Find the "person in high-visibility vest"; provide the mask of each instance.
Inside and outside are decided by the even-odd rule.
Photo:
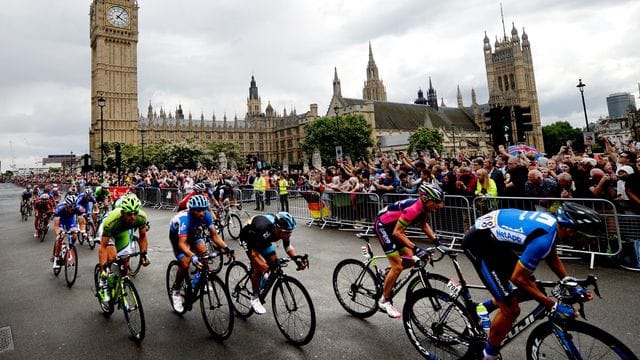
[[[256,201],[256,208],[253,210],[260,211],[264,210],[264,196],[266,187],[264,177],[257,175],[253,183],[253,188],[255,193]]]
[[[279,174],[279,179],[277,183],[280,203],[280,211],[289,212],[288,193],[288,181],[284,172]]]

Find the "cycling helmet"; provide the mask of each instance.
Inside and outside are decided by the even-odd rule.
[[[141,204],[140,200],[136,197],[132,196],[125,196],[122,201],[121,205],[120,206],[123,211],[128,214],[138,214],[141,208]]]
[[[442,190],[438,186],[427,183],[423,181],[418,190],[418,194],[427,196],[428,200],[435,201],[433,202],[439,203],[444,200],[444,194]]]
[[[194,185],[194,191],[199,192],[203,192],[207,189],[205,184],[203,183],[198,183]]]
[[[53,184],[52,187],[53,190],[58,190],[58,185],[57,184]]]
[[[45,193],[43,193],[39,198],[43,200],[49,200],[50,198],[49,194]]]
[[[70,194],[65,197],[65,204],[68,206],[76,205],[77,200],[77,196]]]
[[[110,188],[110,184],[107,182],[105,182],[101,185],[102,189],[108,189]]]
[[[556,217],[558,224],[567,227],[576,229],[581,234],[590,237],[597,237],[599,232],[602,230],[602,226],[604,223],[598,213],[594,210],[586,206],[571,202],[565,202],[556,210]]]
[[[192,197],[191,197],[188,202],[188,208],[191,209],[204,209],[208,208],[209,204],[209,202],[205,196],[201,195],[196,195]]]
[[[276,218],[275,223],[282,231],[288,232],[292,232],[296,227],[296,221],[290,213],[286,212],[280,212],[275,215]]]
[[[88,188],[84,190],[84,193],[89,196],[93,195],[93,190],[90,188]]]

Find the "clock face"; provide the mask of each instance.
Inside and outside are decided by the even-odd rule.
[[[129,25],[129,14],[127,10],[122,7],[118,6],[113,6],[108,9],[107,14],[107,18],[110,23],[115,26],[122,27]]]

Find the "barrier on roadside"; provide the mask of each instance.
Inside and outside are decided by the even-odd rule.
[[[160,190],[160,200],[159,209],[168,209],[174,211],[176,211],[178,207],[178,204],[183,197],[183,191],[177,188],[164,188]]]
[[[342,226],[346,225],[355,227],[357,230],[363,227],[372,228],[377,213],[380,209],[380,199],[378,195],[374,193],[342,192],[325,191],[321,197],[321,204],[323,225],[330,224]]]

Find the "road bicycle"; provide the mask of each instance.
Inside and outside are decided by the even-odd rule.
[[[109,318],[114,311],[116,304],[118,309],[122,309],[129,330],[135,343],[139,343],[145,338],[145,318],[142,303],[138,292],[133,283],[129,278],[127,274],[127,266],[126,261],[129,257],[139,255],[139,253],[134,253],[119,255],[112,261],[108,262],[105,266],[108,270],[107,280],[109,297],[109,301],[103,302],[99,294],[100,288],[100,278],[102,270],[100,264],[96,264],[94,271],[94,277],[95,295],[98,300],[100,310],[105,317]],[[114,266],[116,267],[116,271],[110,270]]]
[[[27,220],[30,215],[31,210],[31,206],[29,202],[24,201],[21,203],[20,210],[21,218],[23,221],[27,221]]]
[[[61,230],[56,240],[62,241],[61,249],[57,258],[58,267],[53,268],[53,272],[55,276],[58,276],[63,266],[65,270],[65,279],[68,287],[71,288],[75,282],[77,275],[78,260],[74,237],[77,235],[77,231],[69,232]]]
[[[378,300],[381,296],[385,277],[389,268],[383,269],[378,266],[378,261],[387,259],[386,255],[375,256],[370,243],[371,235],[363,234],[356,235],[367,243],[361,249],[365,261],[351,258],[345,259],[338,263],[333,273],[333,286],[334,292],[339,302],[346,311],[359,318],[367,318],[379,311]],[[392,292],[392,299],[407,284],[407,297],[414,291],[420,288],[428,288],[445,289],[449,279],[445,276],[427,271],[426,266],[428,259],[423,260],[413,256],[414,266],[403,272],[396,282]]]
[[[43,242],[48,232],[49,228],[49,224],[50,214],[46,213],[43,214],[39,213],[37,218],[36,225],[36,230],[38,234],[38,239],[42,242]]]
[[[181,315],[192,309],[193,305],[196,301],[200,300],[200,308],[205,325],[212,336],[215,340],[220,341],[227,339],[231,335],[234,324],[234,312],[229,293],[225,285],[216,273],[211,272],[208,264],[210,259],[217,257],[222,257],[221,252],[213,252],[205,255],[199,258],[203,266],[192,273],[193,277],[190,277],[188,272],[180,287],[181,293],[184,298],[183,310],[179,312],[175,308],[172,295],[173,290],[177,288],[176,279],[179,264],[177,260],[172,260],[168,266],[166,276],[166,287],[170,303],[173,311]],[[233,250],[231,250],[229,262],[233,260]],[[197,277],[198,280],[195,285],[193,282]]]
[[[234,241],[239,238],[242,227],[242,223],[240,217],[234,212],[232,212],[232,209],[241,209],[241,205],[226,205],[217,211],[217,215],[220,227],[223,230],[219,232],[224,240],[224,229]]]
[[[435,262],[447,256],[452,260],[458,279],[451,279],[448,284],[448,291],[430,288],[419,289],[409,296],[403,308],[403,319],[405,330],[411,342],[421,355],[428,359],[480,359],[488,336],[482,328],[476,309],[477,304],[472,300],[470,289],[485,289],[484,286],[470,285],[464,279],[457,257],[459,251],[441,245],[428,250],[433,254],[437,251],[442,254]],[[527,359],[637,359],[630,349],[613,336],[593,325],[582,321],[560,319],[542,304],[538,304],[532,311],[515,324],[500,346],[504,347],[538,321],[544,321],[532,330],[527,340],[525,350]],[[561,282],[536,281],[538,288],[546,295],[546,289],[552,288],[551,294],[558,302],[572,306],[578,303],[580,315],[585,318],[584,303],[590,299],[587,289],[592,288],[594,293],[600,297],[596,276],[590,275],[585,279]],[[532,300],[531,296],[521,293],[517,296],[525,301]]]
[[[86,241],[92,251],[95,247],[96,243],[96,238],[97,228],[92,216],[85,213],[81,215],[85,218],[86,239],[84,236],[80,236],[78,240],[81,245]]]
[[[142,253],[140,251],[139,237],[134,229],[129,229],[130,246],[135,255],[131,256],[128,263],[128,276],[135,277],[141,268],[143,262],[143,258],[138,254]]]
[[[271,300],[273,314],[278,327],[281,332],[288,341],[294,345],[301,346],[309,343],[314,336],[316,324],[316,317],[313,303],[309,294],[300,281],[286,274],[283,270],[291,260],[300,260],[308,263],[308,254],[295,256],[291,258],[279,258],[271,265],[270,270],[259,292],[259,299],[264,304],[270,290],[273,289]],[[227,269],[225,280],[232,300],[236,315],[244,320],[253,314],[251,303],[253,295],[251,280],[251,268],[239,261],[234,261]]]

